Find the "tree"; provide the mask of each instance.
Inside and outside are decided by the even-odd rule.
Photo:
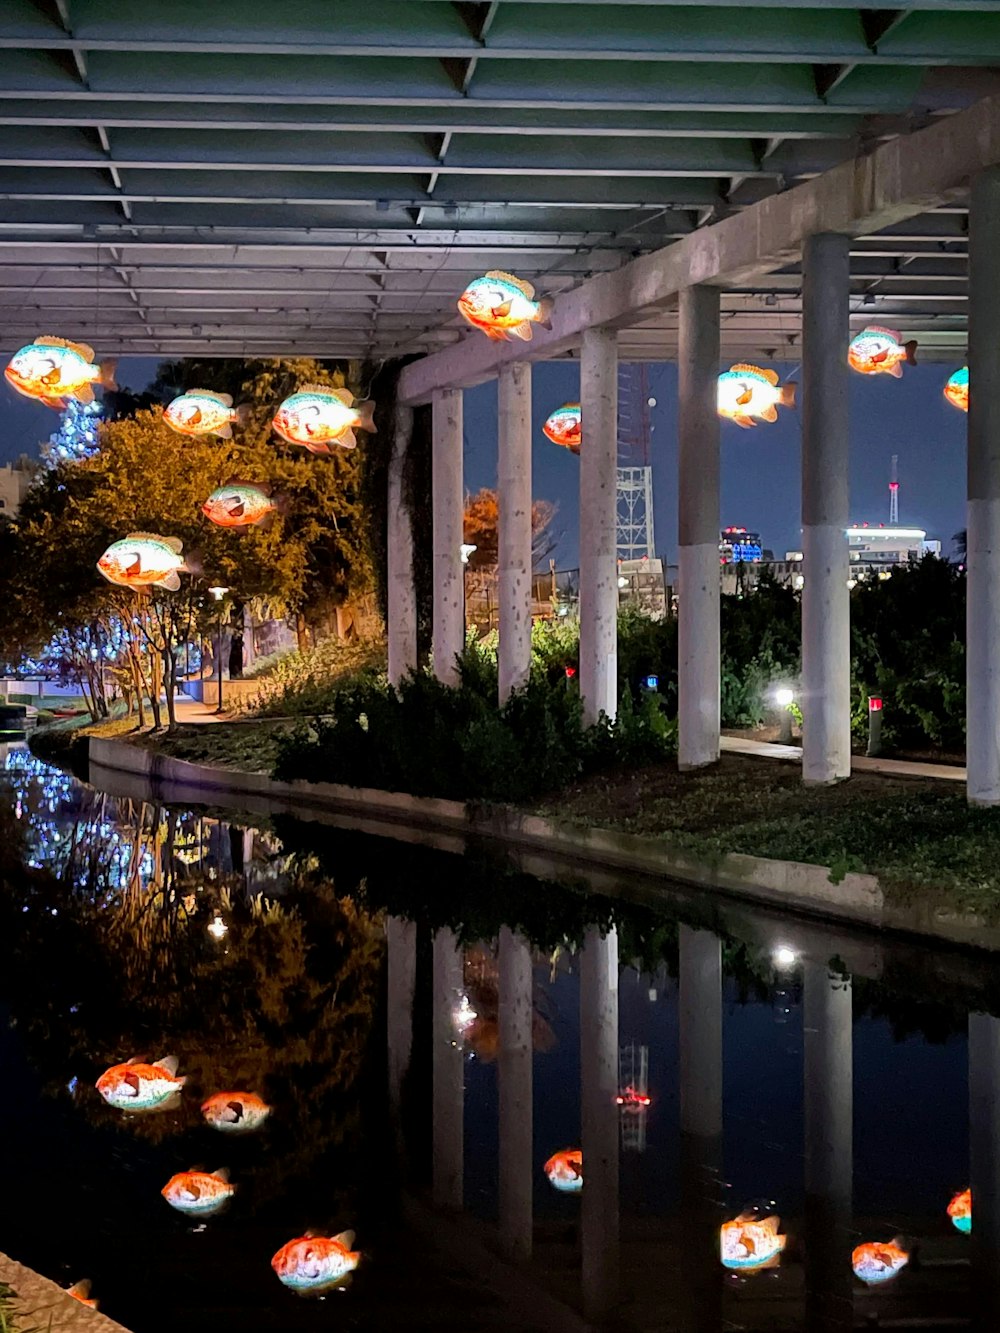
[[[86,405],[70,398],[60,415],[60,424],[58,429],[50,435],[48,443],[42,446],[43,461],[50,465],[66,462],[79,461],[91,457],[99,447],[98,429],[103,418],[103,405],[95,400]]]
[[[467,544],[475,545],[477,549],[470,557],[469,566],[473,569],[496,568],[499,556],[499,498],[496,490],[482,487],[477,493],[466,497],[464,517],[464,539]],[[554,549],[555,541],[549,530],[557,509],[549,501],[533,501],[531,512],[532,538],[532,563],[534,568]]]

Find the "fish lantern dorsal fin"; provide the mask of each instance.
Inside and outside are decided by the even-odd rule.
[[[154,1063],[156,1067],[166,1072],[172,1076],[176,1075],[179,1063],[178,1058],[174,1056],[168,1056],[157,1059]]]
[[[124,1063],[126,1063],[126,1067],[133,1066],[142,1063],[142,1057],[134,1056]]]
[[[896,342],[900,342],[900,334],[896,331],[880,325],[868,325],[865,331],[869,333],[886,336]]]
[[[95,359],[95,353],[93,348],[87,344],[74,342],[67,342],[66,346],[88,362],[93,362]]]
[[[773,384],[777,384],[778,375],[772,371],[766,371],[756,365],[749,363],[736,363],[730,369],[730,373],[734,373],[738,375],[751,375],[757,377],[766,379]]]
[[[124,540],[129,541],[151,540],[160,542],[164,540],[159,534],[143,531],[138,531],[127,534]]]
[[[210,1175],[224,1183],[229,1183],[230,1177],[229,1169],[224,1167],[214,1170]]]
[[[200,394],[227,407],[231,407],[233,402],[232,395],[211,390],[203,389],[194,389],[189,391],[191,394]]]
[[[259,483],[240,478],[235,478],[227,481],[220,489],[225,490],[233,489],[241,487],[250,487],[256,490],[263,490]]]
[[[310,383],[301,386],[294,391],[295,394],[319,394],[328,396],[332,395],[336,392],[330,386],[326,386]]]
[[[316,1239],[325,1238],[322,1231],[316,1228],[309,1228],[304,1233],[304,1239]]]
[[[488,278],[508,283],[516,287],[529,299],[533,299],[535,294],[535,288],[530,282],[520,279],[506,271],[498,270],[493,270],[484,275]]]
[[[332,391],[334,397],[344,404],[348,408],[352,406],[354,401],[354,395],[349,389],[341,388]]]
[[[342,1245],[345,1249],[349,1250],[353,1247],[355,1240],[355,1232],[352,1230],[347,1230],[330,1238],[334,1241]]]

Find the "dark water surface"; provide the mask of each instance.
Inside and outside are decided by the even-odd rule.
[[[1000,1327],[995,1298],[1000,1247],[1000,973],[987,956],[896,942],[682,893],[628,906],[613,879],[568,887],[533,878],[474,849],[464,857],[292,819],[229,816],[101,795],[10,746],[0,780],[0,1159],[3,1169],[0,1249],[65,1285],[88,1276],[105,1312],[137,1333],[167,1330],[555,1328],[551,1297],[624,1331]],[[363,1257],[351,1289],[314,1302],[295,1298],[273,1275],[270,1256],[310,1226],[328,1234],[353,1228]],[[179,1111],[131,1117],[104,1105],[93,1084],[111,1064],[174,1054],[188,1080]],[[729,1272],[719,1262],[719,1227],[750,1204],[772,1204],[787,1240],[777,1268]],[[229,1210],[200,1229],[166,1205],[159,1192],[175,1171],[228,1166],[238,1191]],[[208,1093],[256,1090],[275,1109],[261,1133],[233,1139],[207,1127],[198,1109]],[[850,1271],[854,1247],[899,1236],[911,1259],[893,1281],[867,1288]],[[586,1144],[582,1193],[557,1193],[542,1170],[550,1155]],[[975,1239],[958,1233],[945,1210],[977,1171]],[[465,1209],[457,1225],[400,1218],[403,1196]],[[515,1276],[491,1255],[499,1236],[521,1264]]]

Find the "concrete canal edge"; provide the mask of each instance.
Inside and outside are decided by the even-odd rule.
[[[484,837],[519,847],[530,848],[562,860],[610,870],[631,871],[751,901],[869,927],[906,932],[958,944],[1000,951],[1000,929],[974,914],[958,912],[925,902],[887,902],[877,875],[850,872],[834,883],[829,867],[735,853],[706,857],[675,847],[663,838],[579,825],[525,813],[508,806],[488,806],[336,784],[279,781],[261,773],[250,773],[177,759],[128,741],[89,737],[90,766],[147,779],[153,790],[169,784],[235,798],[246,794],[283,803],[290,813],[307,816],[311,809],[353,814],[381,823],[388,837],[394,825]]]
[[[87,1307],[67,1294],[58,1284],[40,1275],[0,1252],[0,1283],[12,1290],[12,1309],[16,1328],[31,1328],[53,1333],[128,1333],[124,1326]]]

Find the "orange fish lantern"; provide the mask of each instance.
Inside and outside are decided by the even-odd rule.
[[[962,411],[967,413],[969,409],[969,367],[964,366],[954,372],[949,378],[944,386],[943,393],[947,400]]]
[[[727,1269],[748,1272],[777,1267],[787,1239],[780,1231],[780,1218],[776,1215],[762,1216],[758,1209],[748,1209],[734,1219],[723,1224],[720,1230],[720,1256],[722,1265]]]
[[[174,398],[164,410],[164,420],[175,432],[191,437],[213,434],[222,439],[232,438],[232,423],[243,424],[248,414],[248,408],[232,409],[232,395],[201,389],[192,389]]]
[[[249,526],[267,527],[284,507],[284,497],[272,497],[270,489],[250,482],[234,480],[214,490],[202,507],[203,512],[209,520],[218,526],[226,528],[241,528]]]
[[[494,270],[472,281],[459,298],[457,303],[459,311],[468,322],[494,340],[508,340],[513,337],[526,341],[532,340],[532,324],[537,323],[546,329],[551,328],[552,300],[544,297],[536,301],[533,285],[504,271]]]
[[[173,1056],[162,1058],[149,1065],[134,1057],[126,1063],[110,1067],[98,1080],[95,1087],[107,1103],[114,1108],[135,1113],[177,1109],[186,1079],[177,1075],[178,1061]]]
[[[376,428],[373,417],[374,401],[367,400],[356,403],[349,389],[335,389],[314,385],[306,385],[281,403],[272,422],[274,431],[289,443],[300,445],[317,454],[331,454],[331,445],[349,449],[356,446],[355,430],[374,433]]]
[[[771,423],[777,422],[777,406],[794,407],[796,386],[793,381],[779,388],[779,374],[771,369],[765,369],[746,363],[737,363],[730,370],[719,375],[717,383],[717,410],[719,415],[732,420],[742,428],[752,428],[760,421]]]
[[[252,1133],[260,1129],[272,1110],[257,1094],[245,1092],[219,1092],[208,1098],[201,1107],[202,1116],[211,1127],[225,1133],[234,1134]]]
[[[177,591],[180,586],[179,573],[200,573],[200,565],[194,557],[183,558],[183,542],[180,538],[164,537],[150,533],[134,533],[114,543],[106,550],[97,563],[98,571],[111,583],[135,590],[157,587],[170,591]]]
[[[545,1164],[543,1170],[553,1187],[560,1192],[574,1193],[581,1192],[583,1185],[583,1155],[581,1149],[568,1149],[555,1153]]]
[[[897,1237],[889,1243],[867,1242],[856,1247],[852,1253],[852,1268],[856,1276],[868,1285],[878,1285],[894,1279],[909,1261],[909,1253],[903,1246],[901,1238]]]
[[[544,435],[556,445],[566,448],[575,454],[579,454],[582,438],[582,419],[580,403],[567,403],[553,412],[547,419],[542,428]]]
[[[331,1238],[309,1230],[305,1235],[287,1243],[272,1258],[271,1265],[279,1280],[296,1294],[305,1297],[322,1297],[332,1290],[344,1288],[350,1284],[353,1272],[361,1261],[361,1253],[353,1250],[355,1235],[353,1231],[345,1231]]]
[[[869,375],[880,374],[889,374],[896,378],[902,377],[902,361],[916,366],[915,354],[918,344],[916,340],[909,340],[905,344],[900,341],[900,334],[881,326],[872,325],[865,328],[851,340],[848,350],[848,362],[851,368],[860,373]]]
[[[226,1208],[234,1195],[236,1187],[230,1183],[228,1171],[220,1169],[210,1173],[193,1169],[187,1172],[175,1174],[160,1192],[171,1207],[186,1215],[201,1217],[215,1216]]]
[[[956,1194],[948,1204],[947,1213],[956,1228],[965,1235],[970,1234],[972,1227],[972,1204],[971,1189]]]
[[[46,336],[37,338],[14,354],[5,370],[5,377],[14,389],[24,396],[36,399],[54,408],[62,408],[66,400],[71,398],[85,405],[94,401],[92,385],[96,383],[110,389],[114,389],[114,362],[106,362],[101,366],[95,364],[95,352],[89,345]]]
[[[66,1293],[75,1300],[86,1307],[95,1311],[99,1309],[99,1302],[89,1296],[93,1285],[89,1279],[83,1279],[66,1289]]]

